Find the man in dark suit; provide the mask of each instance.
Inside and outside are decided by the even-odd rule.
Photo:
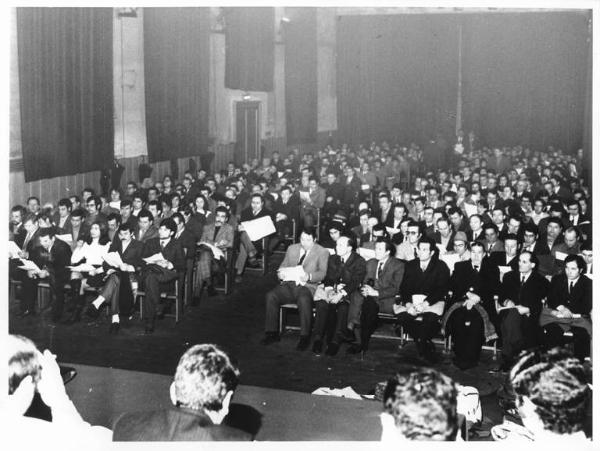
[[[489,255],[488,258],[491,264],[497,268],[501,266],[510,266],[512,271],[518,271],[518,241],[516,235],[510,234],[506,236],[504,243],[504,250],[499,252],[494,252]]]
[[[226,354],[214,345],[201,344],[193,346],[184,353],[180,360],[174,376],[174,380],[170,387],[170,397],[173,405],[169,409],[146,412],[127,413],[120,416],[113,426],[113,441],[251,441],[251,435],[235,428],[221,424],[229,411],[230,402],[239,380],[239,371]]]
[[[377,217],[379,221],[379,224],[382,224],[387,227],[394,227],[394,210],[391,201],[386,191],[378,196],[379,206],[377,213]]]
[[[484,321],[489,321],[492,311],[495,315],[493,296],[498,293],[500,285],[499,281],[498,268],[490,264],[485,256],[483,244],[475,241],[471,246],[471,260],[456,262],[450,281],[450,289],[452,293],[451,302],[460,306],[450,310],[443,320],[448,323],[445,329],[447,334],[452,336],[455,356],[453,361],[455,365],[463,370],[477,365],[484,340]],[[475,306],[483,307],[483,311]]]
[[[300,214],[298,200],[292,194],[292,189],[288,186],[282,186],[279,197],[274,203],[273,212],[275,216],[275,226],[278,234],[272,238],[270,244],[270,249],[273,250],[287,237],[292,235],[294,221],[296,225],[296,230],[299,230]]]
[[[400,289],[400,297],[401,306],[395,306],[394,311],[398,316],[398,322],[412,338],[416,341],[419,354],[429,360],[434,360],[435,348],[431,340],[440,328],[440,320],[443,313],[445,300],[449,286],[450,273],[446,264],[438,258],[438,251],[434,241],[426,236],[419,239],[417,257],[406,264],[406,271]]]
[[[151,212],[145,209],[142,209],[137,216],[138,220],[137,226],[134,238],[138,241],[145,243],[150,240],[157,238],[159,236],[158,229],[154,223],[155,219],[158,223],[158,220],[153,216]]]
[[[378,317],[379,312],[392,314],[394,303],[404,276],[405,263],[395,258],[396,246],[387,239],[381,237],[375,244],[375,259],[370,259],[366,265],[366,272],[361,291],[361,296],[356,296],[351,300],[349,317],[354,319],[355,323],[354,332],[356,343],[348,348],[348,353],[354,354],[368,350],[370,339],[377,327]]]
[[[312,229],[304,229],[300,236],[300,243],[294,244],[288,247],[283,261],[278,269],[278,277],[282,282],[266,294],[266,303],[265,336],[261,343],[266,345],[280,340],[278,331],[279,309],[282,304],[291,303],[297,303],[300,319],[300,339],[297,346],[298,351],[307,349],[310,343],[310,331],[312,315],[313,299],[316,288],[326,275],[329,253],[326,249],[316,243],[316,231]],[[291,268],[301,266],[304,272],[298,280],[286,280],[286,268]]]
[[[22,205],[17,205],[11,208],[11,217],[9,225],[9,239],[13,240],[20,248],[22,248],[25,237],[27,233],[24,227],[25,209]]]
[[[72,227],[71,224],[71,217],[72,203],[68,198],[64,198],[58,201],[58,210],[54,216],[54,222],[56,229],[56,233],[61,235],[64,234],[71,234]]]
[[[120,326],[120,316],[129,317],[133,304],[133,288],[137,288],[138,282],[136,273],[142,264],[143,243],[133,239],[133,231],[130,224],[126,223],[119,226],[117,238],[111,244],[109,251],[119,254],[123,264],[119,266],[111,266],[106,261],[102,264],[107,277],[98,296],[89,306],[86,313],[93,318],[98,317],[100,308],[104,302],[108,302],[112,316],[109,333],[118,333]],[[78,320],[78,314],[76,311],[68,322],[69,324]]]
[[[70,271],[67,267],[70,263],[71,255],[71,250],[68,244],[55,238],[52,228],[39,229],[39,245],[32,248],[28,257],[38,266],[39,270],[27,270],[27,277],[23,277],[23,289],[21,305],[21,316],[26,316],[34,313],[34,308],[37,296],[37,287],[39,280],[47,278],[53,295],[52,316],[52,322],[59,322],[63,312],[65,294],[64,285],[69,281]]]
[[[361,189],[361,182],[359,178],[355,174],[354,168],[349,166],[345,168],[345,177],[343,181],[343,194],[340,206],[345,209],[346,212],[350,212],[355,208],[358,195]]]
[[[574,343],[574,355],[581,360],[590,355],[590,334],[582,325],[584,321],[589,320],[592,307],[592,280],[584,276],[586,265],[582,256],[570,255],[565,258],[565,271],[553,277],[551,283],[547,301],[547,306],[556,320],[543,324],[544,340],[545,345],[549,348],[565,345],[564,332],[569,330],[573,333]],[[588,325],[591,327],[591,320]],[[579,322],[575,322],[576,318]]]
[[[224,252],[232,248],[235,234],[233,226],[228,223],[229,217],[229,212],[226,207],[218,206],[215,212],[215,221],[205,225],[200,243],[196,275],[197,273],[197,280],[194,286],[201,295],[202,285],[206,281],[207,289],[207,293],[211,296],[216,294],[213,277],[219,273],[224,273],[226,269],[226,259],[216,257],[210,247],[206,244],[214,246]]]
[[[357,292],[364,278],[366,270],[366,261],[355,252],[356,241],[348,235],[343,235],[336,241],[336,254],[329,256],[326,275],[319,292],[325,295],[325,298],[315,299],[316,314],[314,328],[314,335],[315,339],[312,350],[317,354],[321,354],[324,340],[329,340],[326,354],[332,356],[336,355],[348,324],[348,313],[350,300]],[[335,330],[325,336],[327,323],[330,318],[335,318]]]
[[[70,233],[72,238],[71,249],[74,250],[77,245],[78,241],[85,240],[89,232],[89,228],[83,220],[84,216],[84,211],[81,209],[76,209],[71,212],[70,219],[71,225],[71,229]]]
[[[483,228],[485,239],[484,246],[485,244],[485,252],[488,256],[495,252],[502,252],[505,250],[503,241],[499,240],[499,234],[497,226],[493,223],[488,223],[483,226]]]
[[[497,307],[502,339],[502,362],[498,370],[507,371],[520,351],[535,345],[539,336],[539,326],[538,322],[542,307],[542,299],[547,296],[549,283],[537,270],[538,261],[534,254],[528,251],[523,251],[518,258],[518,271],[510,271],[504,276],[500,290],[500,303]]]
[[[262,239],[255,242],[251,241],[248,235],[243,229],[243,225],[241,224],[237,227],[240,232],[240,244],[238,252],[238,256],[235,264],[236,270],[236,282],[241,282],[241,277],[247,260],[250,267],[258,267],[257,254],[262,251],[265,252],[269,249],[262,249]],[[266,209],[264,199],[261,194],[255,193],[250,197],[250,206],[241,211],[240,223],[261,218],[267,216],[272,217],[271,211]]]
[[[145,294],[142,308],[145,321],[145,333],[150,334],[154,332],[154,323],[156,315],[157,306],[160,296],[160,284],[172,281],[177,278],[179,273],[185,272],[185,256],[180,243],[174,239],[177,229],[175,222],[170,217],[161,221],[158,231],[159,237],[148,240],[145,244],[142,257],[145,259],[160,253],[163,259],[154,263],[148,264],[144,259],[142,265],[142,277]],[[161,312],[158,317],[162,316]]]
[[[453,252],[454,248],[454,240],[456,233],[452,227],[449,219],[445,217],[442,217],[437,220],[437,229],[434,234],[434,238],[436,245],[440,244],[445,251],[445,253]]]

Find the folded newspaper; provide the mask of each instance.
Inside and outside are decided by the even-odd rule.
[[[304,276],[305,272],[302,266],[298,265],[299,266],[281,268],[280,270],[281,281],[291,281],[296,283],[296,285],[305,285],[305,282],[302,282],[300,278]]]
[[[222,250],[212,244],[203,241],[198,244],[208,247],[212,252],[214,258],[217,259],[222,259],[226,258]]]
[[[93,270],[96,269],[93,265],[86,263],[82,263],[82,264],[74,266],[68,266],[68,268],[75,272],[88,272]]]
[[[164,261],[165,259],[162,253],[160,252],[153,255],[143,259],[147,264],[154,264],[160,261]]]
[[[55,235],[55,237],[60,240],[67,243],[68,244],[72,244],[73,240],[72,235],[70,234],[59,234]]]
[[[40,271],[40,269],[33,261],[24,259],[20,258],[22,265],[18,268],[28,271],[32,270],[33,271]]]
[[[265,216],[263,217],[248,221],[245,221],[241,223],[243,226],[245,231],[248,235],[251,241],[256,241],[274,233],[276,230],[272,220],[270,216]]]
[[[124,263],[121,258],[120,254],[117,252],[111,252],[103,256],[104,261],[110,266],[113,267],[118,268]]]

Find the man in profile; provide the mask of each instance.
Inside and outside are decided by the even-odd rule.
[[[389,380],[383,394],[384,411],[381,415],[382,431],[381,441],[388,442],[394,442],[408,440],[433,441],[453,441],[457,439],[458,429],[457,399],[458,391],[454,381],[445,375],[433,369],[427,368],[411,368],[397,374]]]
[[[211,344],[194,345],[184,353],[179,362],[170,389],[170,398],[173,405],[167,409],[145,412],[126,413],[119,417],[113,426],[113,441],[247,441],[252,438],[249,433],[221,424],[228,413],[231,399],[238,384],[240,372],[225,353],[216,346]]]

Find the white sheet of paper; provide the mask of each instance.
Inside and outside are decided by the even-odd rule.
[[[310,193],[307,191],[299,191],[300,199],[303,201],[310,201]]]
[[[555,252],[555,257],[557,260],[564,261],[568,255],[568,254],[558,251]]]
[[[466,202],[462,205],[464,205],[466,216],[469,217],[474,214],[477,214],[477,206],[472,204],[466,203]]]
[[[204,245],[210,248],[212,252],[215,259],[218,259],[225,258],[225,256],[222,250],[212,244],[211,244],[204,241],[200,242],[200,245]]]
[[[9,258],[19,258],[19,252],[21,252],[21,250],[18,246],[14,241],[10,241],[9,240],[8,245]]]
[[[447,265],[449,269],[451,274],[452,274],[454,270],[454,266],[456,262],[460,261],[460,258],[458,254],[452,253],[445,253],[447,254],[440,255],[439,258],[442,261]]]
[[[68,268],[75,272],[88,272],[95,269],[91,264],[86,263],[82,263],[82,264],[75,266],[68,266]]]
[[[370,185],[366,184],[362,184],[361,187],[362,190],[366,190],[370,188]]]
[[[372,259],[375,258],[375,250],[362,247],[358,248],[357,253],[366,260]]]
[[[436,245],[439,251],[440,255],[446,254],[447,253],[447,249],[446,246],[440,243],[436,243]]]
[[[330,255],[335,255],[336,251],[335,249],[331,248],[327,248],[327,251],[328,249]]]
[[[120,267],[123,263],[123,262],[119,253],[117,252],[111,252],[103,256],[104,261],[109,265],[113,267]]]
[[[387,227],[386,225],[386,229],[387,231],[390,235],[394,235],[400,232],[400,229],[398,229],[391,227]]]
[[[56,237],[56,238],[67,243],[68,244],[72,244],[73,240],[72,235],[70,234],[58,234],[54,236]]]
[[[153,264],[160,261],[165,260],[165,259],[161,252],[160,252],[153,255],[143,259],[146,263],[151,264]]]
[[[29,270],[40,271],[40,269],[33,261],[24,259],[20,259],[22,264],[19,268],[22,269],[29,271]]]
[[[276,230],[272,220],[270,216],[266,216],[249,221],[245,221],[241,223],[243,226],[251,241],[256,241],[272,234],[276,232]]]
[[[499,277],[501,282],[502,282],[504,275],[512,270],[513,269],[509,266],[500,266],[498,267],[499,271]]]
[[[282,268],[280,269],[281,277],[282,281],[291,281],[296,283],[296,285],[302,285],[306,284],[299,279],[306,273],[301,265],[296,265],[298,266]]]

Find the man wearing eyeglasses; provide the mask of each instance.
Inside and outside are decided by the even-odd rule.
[[[408,239],[397,246],[396,254],[396,258],[406,261],[414,260],[417,256],[417,247],[421,234],[420,227],[418,223],[414,221],[408,223],[407,232]]]

